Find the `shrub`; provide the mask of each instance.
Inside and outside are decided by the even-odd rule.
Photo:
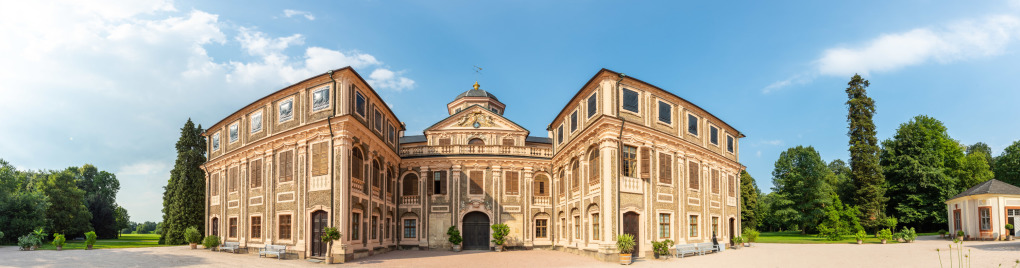
[[[4,234],[1,230],[0,232],[0,240],[2,240],[4,236]]]
[[[341,238],[341,234],[337,228],[333,227],[324,227],[322,236],[321,237],[322,242],[326,243],[330,245],[335,241],[340,239]]]
[[[448,241],[453,245],[459,245],[462,243],[463,239],[460,234],[459,230],[454,226],[450,226],[450,227],[447,232],[448,237],[449,235]]]
[[[54,240],[53,238],[52,244],[57,247],[63,247],[65,243],[66,240],[64,235],[63,234],[55,233],[54,236]]]
[[[904,226],[900,232],[898,233],[900,237],[901,238],[905,241],[909,243],[914,241],[916,239],[917,235],[916,231],[913,227],[909,228],[909,229]]]
[[[218,236],[214,235],[204,237],[203,246],[206,248],[211,249],[216,247],[220,245],[220,240]]]
[[[742,244],[744,241],[743,237],[739,236],[734,236],[736,237],[731,238],[731,242],[735,245]]]
[[[941,235],[942,236],[946,235],[948,232],[946,230],[942,229],[940,229],[937,233]]]
[[[960,230],[956,232],[958,238],[963,239],[965,235],[964,231]]]
[[[39,227],[33,231],[32,235],[36,237],[35,244],[37,247],[41,246],[43,241],[44,241],[48,234],[44,232],[44,227]]]
[[[35,235],[31,234],[27,234],[18,238],[18,246],[23,249],[28,249],[32,247],[41,243]]]
[[[1012,224],[1007,224],[1006,223],[1005,228],[1009,230],[1013,230],[1014,229],[1014,225]],[[0,236],[1,239],[3,237],[1,236]]]
[[[895,228],[898,223],[897,219],[894,217],[888,217],[886,218],[885,218],[883,226],[890,230],[895,230]]]
[[[661,242],[657,241],[652,241],[653,249],[654,253],[659,255],[661,256],[665,255],[669,255],[669,248],[675,243],[671,240],[667,239]]]
[[[202,242],[202,236],[201,234],[196,227],[192,226],[194,227],[188,227],[185,231],[185,239],[188,243],[197,244],[201,242]]]
[[[760,234],[760,232],[756,230],[750,229],[746,229],[743,231],[743,235],[746,236],[746,240],[749,242],[756,242],[757,239]]]
[[[858,231],[855,235],[856,240],[861,241],[865,240],[865,239],[867,235],[865,231],[863,230],[858,230]]]
[[[616,245],[618,249],[621,254],[629,254],[633,252],[635,244],[634,237],[629,234],[622,234],[617,237]]]
[[[505,243],[505,239],[509,232],[509,227],[505,224],[492,224],[491,228],[493,232],[492,235],[493,239],[492,242],[497,245],[501,246]]]
[[[96,240],[96,233],[93,231],[92,231],[85,233],[86,240],[85,238],[86,245],[90,246],[95,244]]]
[[[893,237],[892,232],[888,229],[882,229],[877,234],[879,239],[884,240],[891,240]]]

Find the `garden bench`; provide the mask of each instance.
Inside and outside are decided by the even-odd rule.
[[[284,245],[266,245],[263,249],[259,251],[259,256],[260,258],[264,256],[268,257],[268,255],[276,255],[277,258],[282,260],[284,253],[285,255],[286,246]]]
[[[697,244],[697,248],[698,250],[700,255],[704,255],[706,253],[711,253],[717,250],[717,247],[712,243],[699,243]]]
[[[229,251],[233,253],[237,253],[237,252],[240,248],[240,244],[237,242],[225,242],[224,244],[220,246],[220,250],[223,251]]]
[[[687,254],[701,255],[696,244],[678,244],[674,246],[676,251],[676,255],[680,258],[682,258]]]

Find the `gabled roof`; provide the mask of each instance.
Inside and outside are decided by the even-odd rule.
[[[962,197],[975,195],[986,194],[1020,195],[1020,187],[1015,186],[995,179],[991,179],[968,189],[953,197],[950,200]]]
[[[399,143],[402,144],[409,143],[426,142],[427,140],[426,136],[422,135],[414,135],[410,136],[404,136],[399,138]]]
[[[497,117],[507,121],[511,124],[516,127],[524,130],[525,132],[530,133],[530,131],[511,120],[506,118],[499,114],[491,111],[477,104],[474,104],[464,109],[449,116],[424,129],[423,132],[433,129],[440,125],[442,123],[464,113],[468,112],[472,110],[476,107],[480,110],[486,113]]]

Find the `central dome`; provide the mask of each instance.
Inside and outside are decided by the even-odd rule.
[[[476,82],[473,87],[475,87],[472,89],[464,92],[458,95],[454,100],[466,97],[486,97],[491,98],[498,101],[498,98],[494,95],[486,91],[479,88],[480,87],[478,83]]]

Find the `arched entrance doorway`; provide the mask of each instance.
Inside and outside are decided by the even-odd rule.
[[[488,216],[481,212],[472,212],[465,215],[463,221],[463,248],[466,250],[489,250],[489,234],[490,222]]]
[[[736,237],[735,232],[735,220],[734,218],[730,218],[729,221],[729,236],[731,243],[731,245],[733,245],[732,238],[735,237]]]
[[[640,251],[639,247],[640,243],[639,229],[640,225],[639,220],[639,215],[634,212],[628,212],[623,214],[623,233],[632,235],[634,238],[634,242],[635,244],[633,254],[637,257]]]
[[[323,234],[324,228],[328,226],[328,216],[326,212],[321,210],[319,210],[312,213],[311,218],[311,231],[312,235],[311,244],[311,256],[318,257],[324,257],[326,253],[326,244],[322,242],[321,238]]]
[[[211,227],[211,231],[212,235],[219,236],[218,229],[218,218],[213,218],[212,220]]]

